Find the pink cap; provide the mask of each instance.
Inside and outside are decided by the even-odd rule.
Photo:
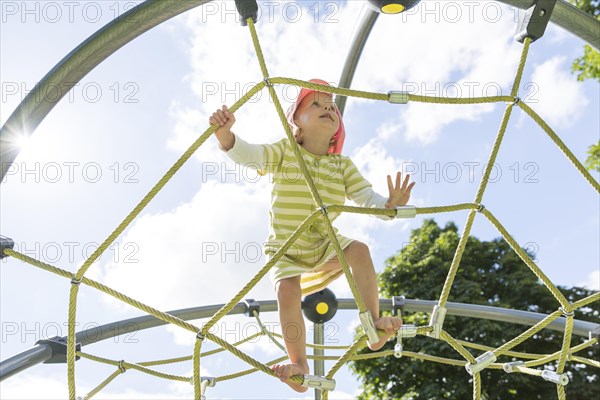
[[[332,138],[333,143],[327,153],[334,154],[340,154],[342,150],[345,138],[345,130],[341,114],[336,105],[335,111],[339,119],[340,124],[337,131]],[[303,99],[311,93],[315,92],[315,90],[304,88],[302,88],[294,104],[291,105],[287,112],[287,118],[290,125],[295,126],[294,119],[297,109]],[[308,82],[330,86],[328,82],[320,79],[312,79]]]

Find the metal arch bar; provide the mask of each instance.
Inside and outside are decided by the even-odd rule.
[[[558,0],[552,13],[550,21],[563,28],[584,41],[597,51],[600,51],[600,21],[582,11],[570,3],[564,0]],[[495,0],[520,9],[528,9],[536,2],[532,0]]]
[[[448,302],[447,307],[448,315],[485,319],[531,326],[544,319],[548,315],[538,313],[487,306]],[[91,344],[107,339],[134,332],[168,324],[153,316],[147,315],[116,322],[85,330],[76,334],[76,343],[81,343],[82,347]],[[48,344],[39,344],[0,363],[0,381],[35,365],[47,361],[53,355]],[[168,313],[185,321],[211,317],[214,313],[222,308],[223,304],[177,310]],[[437,301],[405,299],[405,311],[416,312],[431,312]],[[600,325],[586,321],[574,320],[573,329],[573,334],[582,337],[588,337],[590,332],[600,329]],[[358,309],[354,299],[338,299],[338,309],[351,310]],[[564,332],[566,318],[560,317],[547,326],[547,329]],[[277,311],[277,302],[273,300],[261,301],[261,312],[272,312]],[[227,315],[243,314],[247,313],[247,305],[239,302]],[[385,311],[392,311],[392,299],[380,299],[380,310]]]
[[[597,51],[600,51],[600,21],[587,14],[564,0],[558,0],[551,16],[551,21],[561,27],[583,40]],[[346,88],[350,88],[358,62],[369,35],[376,21],[379,14],[366,4],[363,10],[363,15],[359,26],[354,37],[344,65],[342,73],[339,80],[339,86]],[[529,9],[535,2],[532,0],[497,0],[497,1],[519,9]],[[346,97],[337,97],[335,102],[343,115],[346,102]]]
[[[88,73],[117,50],[146,31],[175,16],[212,0],[147,0],[109,23],[91,36],[61,60],[34,88],[14,111],[0,130],[0,156],[1,164],[0,181],[2,181],[8,169],[20,151],[14,143],[15,136],[22,134],[31,135],[45,117],[65,94]],[[552,21],[585,41],[596,50],[600,49],[600,22],[563,0],[558,0],[550,21]],[[377,18],[372,14],[364,19],[348,56],[340,82],[343,87],[350,87],[357,63],[371,28]],[[515,7],[525,9],[533,4],[533,0],[496,0]],[[49,88],[59,88],[61,92],[58,97]],[[43,95],[51,93],[52,97]]]
[[[15,139],[24,134],[30,136],[56,104],[88,73],[122,47],[142,34],[169,19],[213,0],[147,0],[108,23],[89,37],[69,53],[50,70],[23,100],[10,116],[0,130],[0,148],[1,172],[0,181],[3,179],[10,165],[16,158],[20,150],[15,144]]]
[[[348,53],[340,79],[339,83],[339,87],[350,88],[355,72],[363,50],[372,29],[380,13],[374,11],[369,5],[364,5],[359,26],[353,39],[350,51]],[[344,112],[347,98],[346,96],[336,96],[336,104],[342,116]]]

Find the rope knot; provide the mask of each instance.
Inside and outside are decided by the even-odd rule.
[[[559,310],[562,312],[563,316],[568,317],[572,317],[576,314],[575,313],[574,311],[567,312],[563,307],[559,307]]]
[[[125,367],[123,364],[124,362],[124,360],[120,360],[118,363],[118,369],[119,369],[121,373],[125,373],[127,369]]]

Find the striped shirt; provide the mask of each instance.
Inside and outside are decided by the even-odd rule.
[[[301,171],[288,139],[283,139],[275,143],[258,145],[248,143],[236,136],[234,146],[226,153],[232,160],[242,165],[272,174],[273,185],[270,215],[270,227],[269,238],[263,250],[270,259],[297,228],[317,207]],[[373,191],[372,186],[360,173],[350,158],[338,154],[314,155],[299,145],[300,151],[309,170],[324,205],[344,205],[346,197],[360,206],[383,208],[387,199]],[[319,267],[336,255],[327,231],[327,224],[321,216],[311,224],[271,269],[271,278],[275,283],[281,279],[301,275],[301,284],[304,295],[321,290],[344,272],[340,270],[336,271],[318,272]],[[337,237],[342,249],[346,248],[353,240],[343,236],[334,228]],[[339,213],[330,212],[328,215],[332,222],[338,217]],[[391,219],[385,216],[381,219]]]

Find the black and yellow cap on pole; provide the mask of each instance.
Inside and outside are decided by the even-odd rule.
[[[421,0],[368,0],[379,12],[386,14],[397,14],[410,9],[417,5]]]
[[[320,291],[309,295],[304,298],[302,305],[303,312],[307,319],[314,323],[323,323],[332,319],[336,314],[338,307],[338,302],[336,297],[332,291],[326,288],[326,289]]]

